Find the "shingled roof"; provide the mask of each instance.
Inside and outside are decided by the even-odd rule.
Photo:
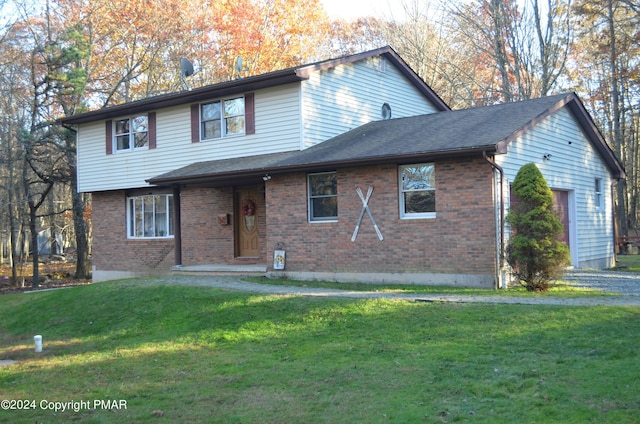
[[[128,114],[142,113],[169,107],[203,101],[215,98],[298,82],[309,79],[310,74],[314,72],[334,68],[340,65],[357,62],[371,57],[382,56],[396,67],[401,74],[439,110],[450,110],[449,106],[432,90],[390,46],[376,49],[334,59],[330,59],[262,74],[195,88],[191,90],[155,96],[123,104],[115,105],[59,119],[58,122],[65,125],[75,125],[122,116]]]
[[[624,178],[624,170],[596,127],[578,97],[573,92],[558,95],[511,103],[453,111],[447,111],[411,117],[371,122],[306,150],[196,163],[150,179],[149,183],[158,185],[188,183],[223,182],[243,178],[253,178],[269,174],[300,171],[313,171],[359,165],[402,162],[462,156],[505,153],[508,144],[546,117],[563,107],[569,107],[582,126],[587,136],[609,167],[615,178]]]

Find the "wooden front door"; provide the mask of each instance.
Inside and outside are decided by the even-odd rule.
[[[260,250],[259,241],[259,218],[258,214],[259,204],[259,187],[243,187],[236,191],[235,214],[236,218],[236,255],[239,257],[259,257]]]

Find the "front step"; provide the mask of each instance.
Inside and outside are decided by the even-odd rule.
[[[182,274],[183,275],[265,275],[267,271],[267,266],[263,264],[243,264],[239,265],[219,264],[211,264],[207,265],[194,265],[188,266],[176,265],[171,268],[171,273],[178,275]]]

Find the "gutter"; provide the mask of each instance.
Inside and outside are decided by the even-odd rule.
[[[504,266],[504,244],[505,246],[504,237],[505,233],[504,228],[505,211],[504,210],[504,172],[503,168],[489,158],[486,151],[483,151],[483,157],[493,168],[499,172],[500,176],[500,194],[499,198],[500,206],[499,217],[500,237],[499,256],[497,261],[498,267],[496,275],[496,289],[499,289],[500,273]]]
[[[213,173],[202,173],[191,175],[169,176],[165,177],[161,175],[147,179],[146,182],[153,185],[192,184],[199,184],[213,182],[223,183],[235,181],[238,177],[245,177],[249,178],[260,177],[267,173],[272,175],[296,172],[312,172],[357,166],[364,166],[382,164],[401,164],[410,163],[421,160],[435,160],[443,158],[452,158],[478,155],[481,150],[484,156],[493,146],[482,146],[453,150],[445,150],[429,152],[414,152],[400,155],[386,156],[375,156],[360,158],[347,158],[338,160],[316,161],[287,162],[287,159],[274,163],[269,163],[264,166]],[[294,153],[304,154],[306,150]]]
[[[212,98],[221,97],[302,81],[308,79],[296,68],[281,70],[236,80],[232,80],[216,84],[195,88],[191,90],[149,97],[131,102],[105,107],[99,109],[57,119],[58,123],[76,125],[112,118],[128,114],[133,114],[204,101]]]

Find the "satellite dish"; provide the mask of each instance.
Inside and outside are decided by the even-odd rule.
[[[188,77],[194,74],[194,68],[192,63],[187,59],[183,57],[183,58],[180,59],[181,72],[181,76]]]
[[[238,56],[236,60],[235,72],[237,78],[242,78],[242,77],[241,73],[249,70],[249,66],[245,65],[244,66],[243,60],[241,56]]]
[[[180,65],[181,69],[180,76],[182,82],[187,90],[190,91],[190,88],[185,78],[195,74],[196,72],[192,63],[184,57],[180,59]]]

